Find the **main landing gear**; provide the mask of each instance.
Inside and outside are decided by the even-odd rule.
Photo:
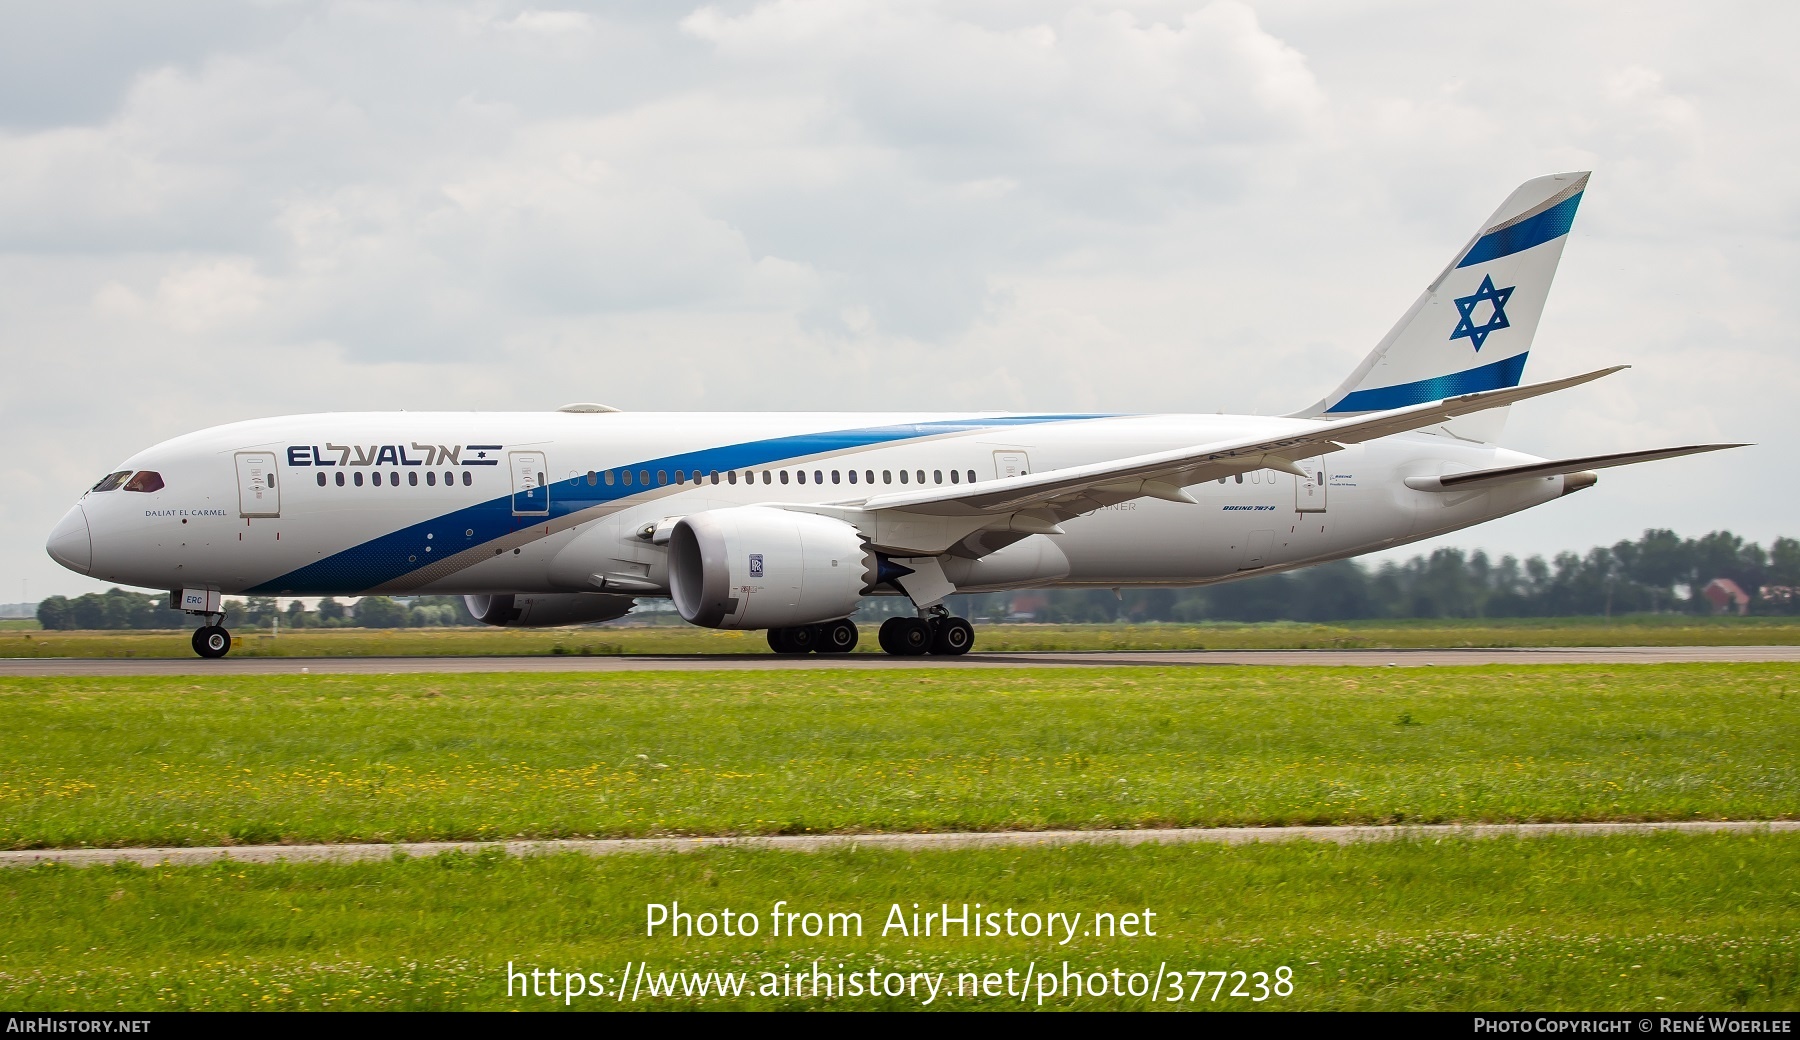
[[[848,618],[822,624],[769,629],[767,635],[770,647],[776,654],[795,655],[817,652],[823,654],[842,654],[852,652],[858,643],[859,633],[856,624]]]
[[[229,632],[221,625],[213,623],[209,623],[195,631],[191,640],[194,651],[203,658],[222,658],[229,652],[232,642]]]
[[[974,642],[974,629],[966,619],[951,616],[940,606],[933,615],[925,617],[891,617],[879,629],[878,640],[883,651],[896,656],[918,656],[923,655],[958,656],[968,653]],[[822,654],[844,654],[853,651],[858,641],[858,629],[852,620],[844,619],[823,624],[769,629],[767,635],[769,645],[776,654],[799,655],[814,652]]]
[[[884,622],[879,630],[878,640],[884,651],[894,656],[917,656],[929,653],[942,656],[959,656],[968,653],[974,642],[974,629],[966,619],[950,616],[939,607],[940,612],[928,617],[893,617]]]

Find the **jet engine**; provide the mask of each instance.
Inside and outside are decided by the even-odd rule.
[[[685,516],[672,527],[668,544],[670,589],[676,608],[685,621],[705,627],[729,629],[759,629],[804,625],[844,618],[855,611],[859,599],[877,584],[878,559],[855,527],[829,517],[762,506],[746,506],[705,511]]]
[[[629,596],[592,593],[563,593],[559,594],[527,594],[473,595],[464,597],[466,607],[476,619],[486,624],[503,627],[552,627],[602,622],[623,616],[631,610],[635,601]]]

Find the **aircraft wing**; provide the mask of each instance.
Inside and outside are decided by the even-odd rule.
[[[1539,477],[1545,477],[1634,464],[1732,448],[1748,446],[1740,443],[1727,443],[1675,447],[1652,450],[1609,454],[1523,465],[1434,476],[1408,477],[1405,482],[1408,487],[1422,491],[1455,491],[1479,489]]]
[[[1295,461],[1339,450],[1346,445],[1433,426],[1455,417],[1502,406],[1586,383],[1630,366],[1617,366],[1559,380],[1468,394],[1334,421],[1302,421],[1290,432],[1279,436],[1216,442],[1099,463],[961,485],[879,495],[853,505],[864,511],[899,510],[915,514],[946,516],[994,515],[1042,507],[1062,519],[1088,509],[1141,497],[1194,502],[1181,488],[1223,476],[1265,468],[1305,475]]]

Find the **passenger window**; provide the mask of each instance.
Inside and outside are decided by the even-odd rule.
[[[738,481],[736,471],[728,471],[727,476],[727,482],[731,485],[736,485]],[[715,483],[716,481],[716,472],[715,474]]]
[[[976,472],[972,469],[967,472],[967,482],[972,483],[977,482]]]
[[[884,470],[882,474],[882,480],[884,484],[892,484],[891,471]]]
[[[588,471],[586,475],[586,481],[589,486],[596,486],[598,482],[598,475],[596,471]]]
[[[90,492],[102,492],[116,490],[131,475],[131,471],[118,471],[105,476],[91,488]]]
[[[951,483],[956,484],[960,482],[960,475],[959,471],[952,470],[950,471]]]
[[[785,485],[789,483],[789,476],[788,471],[784,470],[780,472],[780,482]]]
[[[835,485],[840,483],[840,471],[834,469],[831,474],[832,482]],[[854,475],[852,472],[852,478]]]
[[[270,469],[266,474],[266,483],[270,488],[274,488],[276,483],[276,470]],[[134,490],[128,482],[125,488],[127,490]]]
[[[340,471],[335,474],[335,482],[337,486],[342,487],[345,483],[345,477],[344,473]]]
[[[656,481],[658,486],[665,486],[668,482],[667,470],[658,470],[656,474]]]
[[[933,479],[935,484],[941,485],[943,482],[943,475],[941,470],[933,470]]]
[[[851,469],[847,474],[849,484],[857,484],[857,472]],[[836,471],[834,471],[834,483],[836,478]]]
[[[1241,472],[1234,475],[1235,481],[1236,483],[1241,485],[1244,481],[1244,476]]]
[[[124,484],[124,490],[128,491],[146,493],[154,492],[162,489],[165,485],[159,473],[152,471],[140,471]],[[274,472],[270,471],[267,476],[270,486],[274,486],[275,476]]]
[[[649,486],[650,479],[648,470],[640,470],[637,475],[640,486]]]
[[[901,484],[908,484],[908,471],[902,470],[899,473],[899,480]]]
[[[327,482],[326,475],[322,472],[316,473],[316,479],[318,486],[326,486]]]
[[[363,474],[359,471],[353,474],[353,482],[355,486],[359,487],[363,486],[364,482]]]
[[[613,471],[608,470],[603,472],[603,481],[606,486],[613,486],[615,482],[615,476]]]
[[[453,472],[449,471],[445,471],[443,478],[445,486],[452,486],[455,482],[455,476]]]
[[[923,470],[916,471],[917,482],[921,485],[925,483],[925,474]]]
[[[796,478],[798,483],[803,484],[807,483],[807,477],[804,470],[796,471]]]
[[[633,475],[631,471],[627,470],[621,470],[621,477],[623,485],[630,486],[633,484]]]
[[[675,472],[676,482],[677,485],[685,484],[686,480],[685,475],[685,471],[681,469],[677,469]]]
[[[874,474],[873,470],[865,471],[865,482],[869,484],[874,484]]]
[[[408,485],[411,486],[417,486],[419,482],[417,471],[409,471],[407,475]]]
[[[377,470],[371,473],[370,478],[373,486],[382,486],[382,476]]]
[[[823,476],[822,471],[814,470],[814,484],[823,484]]]
[[[762,480],[763,484],[767,485],[772,483],[772,477],[770,471],[762,471]],[[783,480],[785,484],[785,475]]]
[[[720,483],[720,475],[718,471],[709,471],[710,484],[717,485]]]
[[[464,486],[472,486],[472,473],[466,469],[462,474],[462,482]]]
[[[426,471],[426,482],[428,486],[436,487],[437,482],[436,471]]]
[[[400,486],[400,474],[396,471],[390,473],[390,481],[391,485],[396,487]]]

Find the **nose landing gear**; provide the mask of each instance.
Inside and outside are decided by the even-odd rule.
[[[229,652],[232,642],[229,632],[221,625],[209,623],[195,631],[191,640],[194,651],[203,658],[222,658]]]

